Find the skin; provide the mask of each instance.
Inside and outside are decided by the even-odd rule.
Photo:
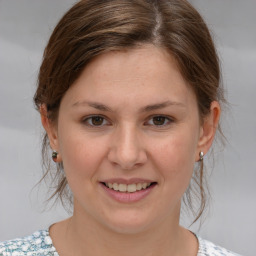
[[[199,161],[199,152],[202,151],[206,154],[212,143],[217,127],[220,114],[220,106],[216,101],[212,102],[210,113],[201,123],[195,94],[181,75],[174,58],[162,49],[149,45],[145,45],[136,49],[120,52],[111,52],[98,56],[86,68],[78,79],[65,94],[61,102],[57,124],[54,124],[47,119],[44,105],[41,110],[42,123],[48,135],[52,149],[59,151],[57,162],[62,161],[67,179],[74,196],[74,215],[67,220],[54,224],[50,229],[50,234],[60,255],[152,255],[197,255],[198,245],[197,240],[191,232],[179,226],[179,219],[181,199],[191,179],[194,163]],[[140,178],[157,182],[157,184],[147,196],[138,202],[128,203],[118,202],[106,194],[99,182],[111,178]],[[89,118],[93,115],[104,117],[97,120]],[[157,121],[156,116],[164,117]],[[154,107],[144,108],[152,104]],[[103,110],[102,105],[108,108]]]

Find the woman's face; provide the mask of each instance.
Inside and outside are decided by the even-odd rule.
[[[150,45],[135,49],[122,52],[109,52],[94,59],[85,69],[79,78],[66,93],[62,99],[59,111],[58,124],[53,133],[55,134],[51,140],[52,147],[58,151],[62,159],[67,179],[74,196],[74,214],[119,232],[135,232],[156,226],[167,221],[177,223],[179,217],[180,201],[190,181],[194,164],[199,159],[200,145],[200,138],[202,134],[196,98],[193,92],[181,75],[173,58],[164,50]]]

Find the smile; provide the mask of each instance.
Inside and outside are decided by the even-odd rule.
[[[115,178],[117,179],[111,179],[99,182],[99,183],[104,192],[105,191],[106,195],[115,200],[116,201],[123,203],[134,203],[139,201],[150,195],[158,183],[151,180],[146,180],[138,178],[134,178],[130,179],[129,180],[120,178]]]
[[[133,193],[141,190],[146,189],[152,185],[153,185],[154,181],[153,183],[146,182],[142,183],[124,184],[113,183],[107,182],[109,183],[103,183],[105,186],[113,190],[125,193]]]

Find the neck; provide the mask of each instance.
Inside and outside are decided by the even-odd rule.
[[[80,227],[74,226],[73,233],[79,234],[80,239],[83,240],[84,250],[81,251],[87,251],[87,255],[106,255],[104,256],[113,255],[119,255],[126,256],[131,255],[135,256],[148,255],[164,255],[165,250],[167,243],[166,239],[162,238],[170,237],[165,230],[160,235],[159,229],[153,229],[138,233],[134,234],[128,234],[118,233],[105,229],[106,228],[100,229],[87,229],[90,236],[83,237],[84,233],[79,232]],[[168,239],[171,249],[175,249],[176,242],[179,231],[176,231],[176,236],[173,236],[173,239]]]
[[[135,233],[116,232],[105,226],[100,224],[93,220],[74,212],[74,215],[70,218],[62,222],[55,225],[52,230],[51,235],[54,241],[55,246],[60,255],[74,255],[78,256],[82,255],[93,256],[97,255],[112,256],[120,255],[125,256],[131,255],[135,256],[139,256],[143,255],[148,256],[192,255],[196,255],[198,244],[192,238],[193,236],[190,232],[179,226],[179,212],[177,212],[173,218],[169,218],[164,220],[160,223]]]

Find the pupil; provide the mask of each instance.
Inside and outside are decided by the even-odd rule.
[[[101,117],[92,117],[92,121],[93,125],[101,125],[103,121],[103,118]]]
[[[154,124],[157,125],[163,125],[165,121],[165,117],[157,116],[159,117],[154,117],[153,120]]]

